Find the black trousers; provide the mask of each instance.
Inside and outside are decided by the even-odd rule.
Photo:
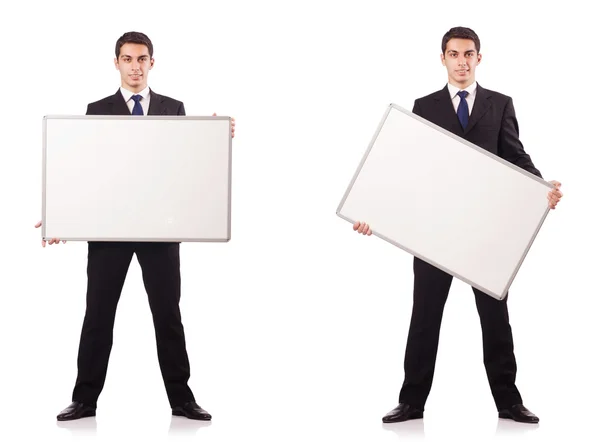
[[[398,401],[423,409],[432,385],[443,311],[453,277],[445,272],[415,257],[414,262],[414,281],[413,308],[406,348],[404,367],[405,377]],[[516,372],[516,362],[513,349],[513,341],[507,306],[507,296],[501,302],[474,288],[475,299],[482,330],[484,363],[493,398],[498,409],[509,407],[516,404],[522,404],[521,396],[515,384]]]
[[[143,280],[153,318],[159,363],[167,394],[171,406],[182,405],[186,402],[195,400],[192,391],[187,385],[190,374],[189,362],[186,349],[184,332],[179,308],[181,280],[180,275],[179,243],[89,242],[88,247],[87,286],[86,311],[81,334],[77,363],[78,373],[72,397],[72,401],[78,401],[95,406],[104,385],[113,339],[113,328],[117,306],[131,260],[135,253],[142,270]]]

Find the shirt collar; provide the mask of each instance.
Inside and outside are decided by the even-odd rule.
[[[125,102],[128,102],[135,93],[125,88],[121,87],[120,86],[120,90]],[[141,91],[137,93],[137,95],[141,95],[143,100],[147,102],[150,93],[150,89],[147,85],[147,87]]]
[[[473,82],[471,85],[464,89],[457,88],[457,87],[449,83],[448,84],[447,86],[451,97],[451,99],[455,97],[458,92],[462,90],[466,90],[469,94],[470,96],[474,96],[477,86],[477,82]]]

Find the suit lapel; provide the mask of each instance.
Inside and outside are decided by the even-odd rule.
[[[488,98],[492,95],[487,90],[477,85],[475,102],[469,118],[467,126],[465,129],[464,134],[466,135],[475,125],[488,110],[491,106],[491,103]]]
[[[108,112],[109,115],[132,115],[119,89],[116,94],[112,96],[108,103],[109,107]]]
[[[166,114],[167,110],[166,106],[164,104],[164,97],[160,95],[155,93],[150,89],[150,103],[148,113],[148,115],[161,115]]]
[[[462,134],[463,130],[453,105],[448,88],[446,85],[443,89],[434,94],[433,99],[436,105],[437,110],[436,115],[439,115],[441,120],[439,125],[452,132],[458,134]]]

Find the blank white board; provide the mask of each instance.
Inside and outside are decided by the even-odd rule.
[[[78,241],[175,241],[228,241],[230,237],[231,191],[231,125],[229,117],[156,116],[47,116],[43,120],[43,160],[42,237]]]
[[[368,223],[375,235],[454,276],[496,299],[504,298],[549,211],[547,193],[554,186],[532,174],[392,103],[385,114],[337,210],[337,215],[352,223],[359,221]]]

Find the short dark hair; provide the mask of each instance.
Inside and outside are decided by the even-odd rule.
[[[151,41],[148,36],[140,32],[127,32],[120,37],[116,42],[115,53],[117,60],[119,57],[121,48],[124,44],[129,43],[140,44],[145,45],[148,49],[150,57],[151,59],[153,56],[153,46]]]
[[[443,37],[442,42],[442,53],[445,54],[447,44],[449,40],[455,38],[464,39],[468,39],[474,42],[478,54],[480,51],[480,41],[478,36],[472,29],[464,27],[454,27],[449,30]]]

